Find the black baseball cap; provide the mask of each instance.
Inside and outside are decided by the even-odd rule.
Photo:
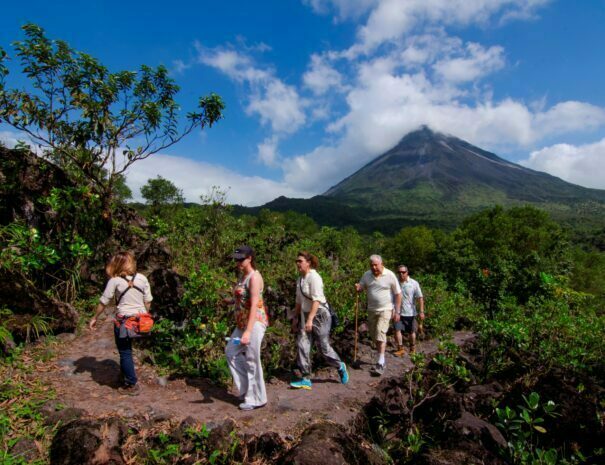
[[[245,245],[243,245],[239,247],[235,250],[235,252],[230,256],[234,259],[239,260],[244,259],[248,257],[254,257],[255,253],[253,249],[249,246]]]

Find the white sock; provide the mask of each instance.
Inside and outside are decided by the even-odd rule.
[[[385,363],[385,356],[384,354],[380,354],[378,360],[378,364],[383,365],[384,367]]]

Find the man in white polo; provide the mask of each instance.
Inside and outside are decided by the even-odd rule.
[[[410,277],[407,266],[403,265],[398,265],[397,272],[402,292],[402,300],[401,311],[399,321],[395,320],[395,333],[398,349],[393,355],[402,357],[405,353],[405,349],[403,348],[402,331],[409,335],[410,341],[410,354],[415,353],[416,343],[416,334],[418,330],[416,303],[418,300],[420,311],[419,316],[422,321],[425,317],[424,312],[424,300],[422,292],[418,282]]]
[[[399,315],[401,303],[401,290],[397,279],[394,273],[383,266],[382,258],[378,255],[371,255],[370,260],[371,269],[365,273],[356,285],[356,292],[367,291],[367,300],[368,320],[370,335],[375,343],[378,356],[376,365],[371,369],[371,373],[376,376],[384,374],[385,361],[386,335],[389,328],[390,321],[392,317],[399,319]]]

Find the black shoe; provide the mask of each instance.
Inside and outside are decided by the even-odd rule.
[[[384,371],[384,365],[382,364],[377,363],[374,367],[371,368],[370,373],[371,375],[375,376],[379,376],[383,375]]]

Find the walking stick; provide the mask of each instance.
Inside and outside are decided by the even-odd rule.
[[[359,298],[359,294],[360,293],[356,292],[355,313],[355,325],[354,348],[354,358],[352,363],[352,367],[355,368],[359,368],[359,363],[357,360],[358,335],[358,320]]]

